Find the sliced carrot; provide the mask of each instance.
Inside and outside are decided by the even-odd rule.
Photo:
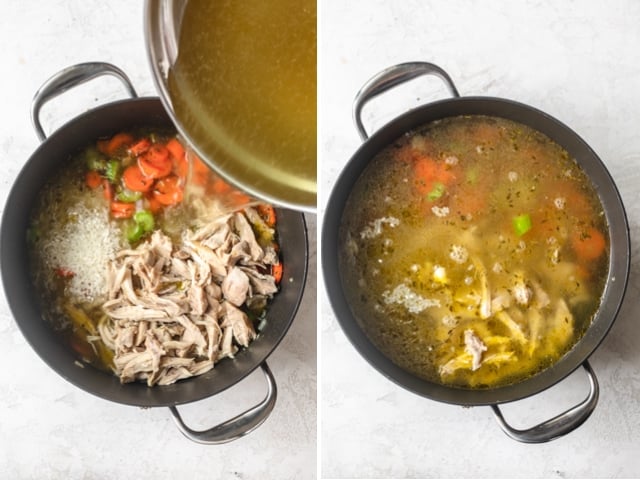
[[[156,214],[160,212],[163,208],[163,204],[158,201],[153,194],[146,196],[147,203],[148,203],[147,207],[151,213]]]
[[[138,192],[147,192],[153,185],[154,179],[150,177],[144,176],[138,165],[131,165],[124,170],[122,177],[125,186],[130,190]]]
[[[133,143],[134,138],[131,134],[122,132],[115,135],[109,140],[104,153],[108,155],[114,155],[121,149]]]
[[[128,152],[133,155],[138,156],[143,153],[147,151],[151,145],[151,141],[147,138],[143,138],[135,143],[129,147]]]
[[[251,202],[251,197],[246,194],[243,193],[238,191],[234,191],[228,197],[234,205],[239,206],[245,205]]]
[[[148,160],[155,164],[163,164],[169,160],[169,151],[166,146],[156,143],[150,146],[147,152],[147,156]]]
[[[181,157],[183,158],[177,159],[173,158],[173,169],[174,173],[183,179],[186,179],[189,171],[189,167],[188,162],[185,156]]]
[[[268,204],[261,204],[257,206],[258,212],[263,218],[267,224],[272,227],[276,225],[276,215],[274,207]]]
[[[195,184],[205,186],[208,182],[211,171],[207,165],[194,154],[192,157],[192,164],[191,181]]]
[[[183,191],[180,180],[177,176],[172,175],[161,179],[156,182],[153,192],[154,198],[161,204],[167,206],[174,205],[181,202],[183,198]]]
[[[176,160],[180,160],[185,158],[185,150],[183,146],[178,139],[174,137],[167,142],[166,147],[170,153],[172,157]]]
[[[216,176],[213,180],[210,185],[210,192],[219,196],[224,195],[228,193],[232,190],[231,186],[219,177]]]
[[[136,210],[136,207],[134,203],[120,202],[111,202],[110,208],[111,214],[114,218],[131,218],[134,214]]]
[[[103,195],[106,200],[111,201],[113,198],[113,187],[109,181],[107,179],[103,179],[102,183],[103,187]]]
[[[272,265],[272,276],[274,277],[276,284],[280,283],[283,275],[283,267],[282,263],[278,263],[274,265]]]
[[[598,229],[591,227],[585,232],[575,232],[572,238],[572,244],[576,253],[581,259],[588,260],[595,260],[603,254],[606,248],[606,241],[604,236]]]
[[[91,170],[86,173],[85,180],[86,184],[92,189],[94,189],[98,187],[102,184],[102,178],[98,172],[97,171]]]
[[[429,194],[437,184],[441,184],[445,186],[449,185],[455,179],[455,175],[451,172],[450,167],[443,162],[439,162],[432,158],[427,156],[421,156],[415,159],[414,165],[415,183],[418,193],[422,195]]]
[[[138,166],[144,176],[156,179],[164,177],[170,174],[172,170],[172,163],[168,156],[168,150],[166,155],[162,155],[152,147],[144,154],[138,157]]]

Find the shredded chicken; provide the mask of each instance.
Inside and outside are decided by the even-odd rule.
[[[115,372],[123,382],[146,381],[149,386],[170,384],[182,379],[207,372],[222,358],[233,357],[240,347],[247,347],[257,334],[243,307],[264,307],[278,289],[269,267],[280,262],[273,247],[263,249],[257,241],[249,219],[259,217],[253,210],[248,214],[239,212],[221,217],[193,232],[188,230],[177,244],[159,230],[154,232],[148,240],[137,247],[119,252],[109,264],[107,281],[109,297],[102,307],[107,316],[98,329],[102,342],[113,350]]]
[[[482,354],[487,350],[487,346],[481,341],[471,329],[464,330],[464,335],[465,351],[472,356],[472,363],[471,370],[474,371],[480,367],[482,359]]]

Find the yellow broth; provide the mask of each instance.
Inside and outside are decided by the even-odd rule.
[[[358,179],[345,208],[340,236],[340,269],[345,291],[355,316],[373,343],[395,363],[418,376],[441,384],[482,389],[521,381],[552,364],[575,345],[590,324],[599,305],[608,267],[609,240],[602,205],[584,172],[565,150],[538,131],[505,119],[480,116],[453,117],[427,125],[403,137],[377,155]]]
[[[196,146],[208,159],[237,181],[284,201],[312,206],[316,203],[316,1],[281,0],[265,2],[255,0],[240,2],[225,0],[212,2],[205,0],[190,0],[186,6],[180,34],[178,58],[169,75],[170,96],[175,113]]]

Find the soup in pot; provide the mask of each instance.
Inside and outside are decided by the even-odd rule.
[[[142,381],[151,386],[168,384],[210,371],[221,360],[232,357],[249,346],[266,327],[267,307],[279,288],[283,270],[276,229],[276,213],[271,205],[256,202],[224,182],[185,149],[173,132],[142,129],[97,140],[72,158],[40,191],[33,209],[28,234],[31,274],[44,317],[79,359],[118,376],[123,383]]]
[[[609,238],[603,208],[589,179],[569,153],[542,133],[510,120],[483,116],[459,116],[433,122],[402,137],[375,156],[358,180],[346,204],[340,235],[340,269],[345,293],[356,318],[372,342],[396,364],[422,378],[442,384],[467,388],[487,388],[519,382],[553,364],[576,344],[590,324],[600,303],[608,268]]]

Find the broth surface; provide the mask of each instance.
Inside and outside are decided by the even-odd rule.
[[[346,204],[340,235],[340,268],[345,292],[355,316],[373,343],[395,363],[416,375],[435,382],[462,387],[483,388],[519,382],[554,363],[576,344],[591,322],[599,306],[608,268],[609,238],[602,205],[586,175],[564,149],[539,132],[509,120],[482,116],[454,117],[432,123],[401,138],[377,155],[359,178]]]
[[[270,2],[252,1],[238,2],[230,0],[214,1],[190,0],[186,7],[180,35],[178,58],[169,75],[170,94],[175,113],[199,149],[217,165],[239,181],[283,200],[314,206],[316,201],[316,3],[311,1],[279,0]]]

